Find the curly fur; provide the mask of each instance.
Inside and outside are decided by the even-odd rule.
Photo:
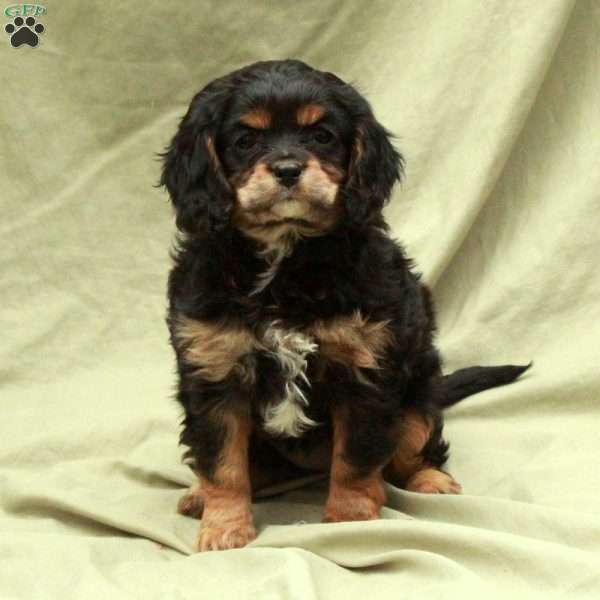
[[[360,494],[360,481],[368,481],[370,499],[382,496],[376,474],[391,463],[404,434],[410,439],[410,422],[430,423],[419,464],[438,469],[447,458],[448,444],[442,439],[442,406],[459,400],[463,388],[469,393],[514,379],[519,373],[511,370],[491,375],[479,387],[472,382],[483,374],[479,371],[450,379],[442,377],[440,356],[434,344],[435,322],[431,297],[401,245],[391,237],[381,212],[403,172],[403,159],[392,143],[390,134],[375,118],[368,102],[352,87],[330,73],[319,71],[296,60],[258,62],[212,82],[196,95],[163,157],[162,184],[168,189],[179,230],[168,287],[170,337],[176,353],[179,381],[177,397],[185,412],[181,438],[194,469],[213,487],[223,480],[223,456],[251,470],[260,467],[269,453],[302,459],[336,434],[332,483],[337,502],[326,510],[327,517],[342,520],[347,481],[353,481],[350,498]],[[199,341],[190,362],[190,333],[178,330],[183,319],[230,329],[249,344],[235,346],[221,376],[204,377],[202,346]],[[252,423],[234,428],[250,436],[247,456],[245,443],[232,443],[231,423]],[[293,186],[280,175],[291,162],[303,173]],[[334,479],[341,472],[345,481]]]

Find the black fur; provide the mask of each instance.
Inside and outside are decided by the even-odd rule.
[[[193,235],[207,227],[218,230],[225,226],[233,201],[233,191],[212,160],[207,150],[208,139],[215,140],[225,108],[226,88],[220,79],[207,86],[195,96],[187,113],[182,120],[181,124],[168,149],[162,156],[164,160],[162,176],[160,182],[168,191],[176,212],[176,225],[181,231]]]
[[[331,408],[344,405],[351,428],[345,456],[361,473],[388,462],[397,442],[398,421],[408,407],[432,418],[436,429],[424,452],[436,466],[446,461],[447,445],[442,438],[442,408],[466,395],[516,378],[521,371],[465,371],[460,375],[443,378],[440,357],[434,345],[435,319],[429,294],[400,244],[392,239],[381,212],[402,172],[403,160],[391,143],[389,133],[376,121],[369,105],[354,88],[330,74],[317,71],[298,61],[273,61],[252,65],[208,84],[194,99],[164,157],[162,180],[170,195],[181,235],[173,253],[174,264],[168,284],[169,311],[168,322],[173,337],[176,317],[181,315],[204,321],[235,321],[254,331],[275,318],[291,328],[303,328],[316,320],[351,314],[358,309],[374,321],[389,320],[394,342],[385,352],[379,370],[362,370],[372,385],[357,380],[351,372],[339,365],[329,365],[324,381],[315,381],[316,357],[309,355],[307,375],[312,387],[304,389],[310,401],[306,414],[321,425],[290,445],[305,446],[331,428]],[[230,182],[234,159],[225,158],[221,130],[234,99],[264,99],[272,94],[282,106],[298,97],[324,99],[332,104],[352,136],[339,151],[339,166],[348,173],[340,191],[345,213],[335,228],[325,235],[298,240],[291,255],[284,259],[274,280],[260,293],[250,296],[258,276],[268,267],[259,254],[261,246],[230,225],[230,217],[235,198]],[[244,358],[256,367],[257,379],[251,385],[232,375],[214,384],[195,377],[174,337],[179,379],[178,398],[185,411],[181,440],[198,470],[210,478],[217,463],[225,434],[222,415],[229,410],[253,416],[257,435],[268,438],[260,429],[259,409],[285,385],[278,366],[267,353],[258,352]],[[216,148],[216,159],[208,150]]]
[[[507,384],[512,382],[528,369],[532,366],[532,362],[527,365],[522,366],[512,365],[505,365],[494,367],[486,367],[476,366],[458,370],[451,374],[443,376],[443,387],[444,391],[441,403],[441,407],[448,407],[455,404],[464,398],[471,395],[490,388]]]

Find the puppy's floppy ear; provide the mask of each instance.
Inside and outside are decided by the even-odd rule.
[[[166,187],[175,210],[177,227],[182,231],[193,234],[202,230],[220,230],[228,224],[229,216],[233,203],[234,195],[223,171],[216,149],[216,137],[225,110],[227,94],[217,80],[203,89],[193,98],[188,111],[182,120],[178,130],[166,151],[162,154],[163,166],[160,184]]]
[[[380,212],[389,199],[394,184],[402,179],[404,159],[391,143],[391,134],[375,118],[368,102],[351,86],[336,78],[341,85],[336,85],[336,96],[355,123],[355,128],[348,169],[348,175],[343,190],[346,213],[346,219],[349,223],[358,224],[368,222],[370,218]],[[333,82],[331,74],[327,74],[329,80]]]
[[[389,200],[394,184],[401,179],[403,168],[403,158],[393,146],[390,140],[391,135],[371,114],[359,121],[355,133],[348,170],[348,177],[345,188],[346,192],[346,207],[347,215],[351,222],[358,223],[368,221],[371,215],[380,211]]]

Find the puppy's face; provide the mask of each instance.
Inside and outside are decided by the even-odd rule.
[[[255,83],[249,91],[236,94],[218,137],[217,146],[226,175],[235,192],[233,219],[234,225],[251,237],[267,242],[273,241],[292,229],[306,235],[319,235],[334,226],[343,214],[340,189],[346,177],[353,136],[353,127],[343,110],[327,97],[326,91],[289,82],[277,95],[268,93],[268,81]]]
[[[394,182],[400,177],[402,159],[389,142],[389,134],[375,119],[367,102],[354,89],[331,74],[315,70],[297,60],[256,63],[211,83],[195,97],[164,157],[162,183],[167,187],[176,210],[178,227],[189,233],[231,225],[255,239],[270,245],[292,231],[307,236],[322,235],[341,223],[360,224],[379,211],[387,200]]]

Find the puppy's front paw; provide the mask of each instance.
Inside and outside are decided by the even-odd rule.
[[[426,468],[415,473],[407,482],[405,488],[409,491],[424,493],[443,494],[462,494],[462,488],[460,484],[454,480],[452,476],[437,469],[431,468]]]
[[[245,523],[222,527],[201,527],[198,538],[197,548],[200,552],[216,550],[223,550],[237,548],[241,548],[256,538],[256,531],[252,523]]]
[[[338,493],[329,498],[325,508],[323,522],[340,522],[353,521],[374,520],[379,518],[379,512],[381,505],[379,498],[373,498],[363,493],[357,492],[352,490],[348,490],[343,493]]]

